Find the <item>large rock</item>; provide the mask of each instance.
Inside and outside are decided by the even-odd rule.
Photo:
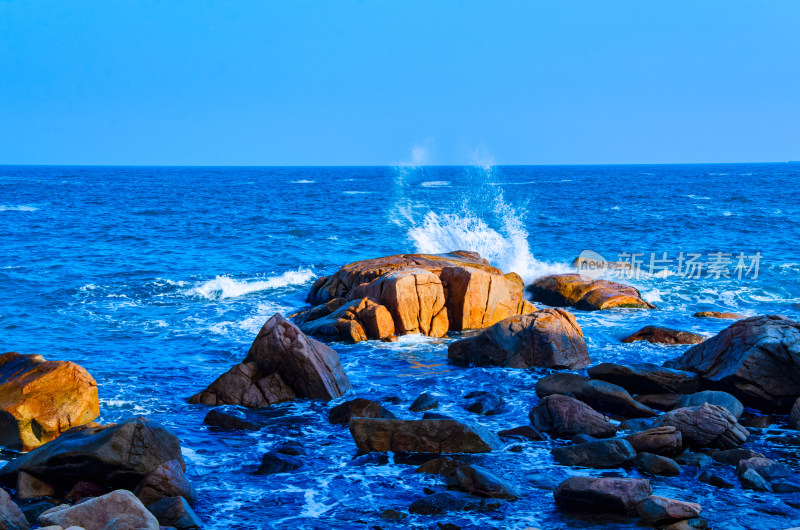
[[[438,453],[481,453],[491,451],[500,447],[499,439],[493,434],[476,425],[467,425],[454,420],[411,420],[389,419],[353,418],[350,422],[349,428],[359,450],[365,452],[384,452],[388,451],[403,452]]]
[[[706,339],[700,334],[649,325],[622,340],[623,343],[630,343],[643,340],[656,344],[678,345],[679,344],[697,344]]]
[[[664,523],[668,523],[698,517],[702,509],[699,504],[688,502],[657,496],[650,496],[637,505],[637,510],[643,521],[653,524]]]
[[[749,433],[745,428],[738,424],[735,417],[726,409],[718,405],[704,404],[700,406],[678,408],[664,414],[657,422],[657,426],[672,426],[681,432],[684,445],[692,447],[709,447],[723,449],[736,448],[746,441]]]
[[[680,465],[675,461],[668,457],[651,453],[643,452],[637,454],[634,462],[637,467],[644,472],[656,475],[676,476],[681,474],[681,470]]]
[[[572,511],[609,514],[630,515],[636,515],[636,505],[651,495],[651,487],[649,481],[645,479],[574,476],[562,481],[554,491],[554,498],[557,505],[563,510]]]
[[[644,394],[677,393],[682,394],[698,392],[701,388],[700,381],[696,374],[691,372],[662,367],[651,363],[639,363],[626,365],[611,363],[601,363],[588,369],[588,373],[591,378],[603,380],[621,386],[633,394]]]
[[[47,361],[40,355],[24,355],[13,352],[0,354],[0,445],[15,450],[28,451],[54,439],[69,428],[86,424],[98,417],[99,413],[97,383],[84,368],[74,363],[63,361]]]
[[[533,427],[540,431],[549,433],[559,436],[572,436],[578,434],[586,434],[598,438],[605,438],[613,436],[616,432],[616,427],[609,422],[608,418],[600,414],[584,403],[572,397],[561,395],[552,395],[544,398],[529,412],[529,418]]]
[[[800,430],[800,397],[793,404],[789,415],[788,422],[788,427],[796,430]]]
[[[525,315],[510,317],[497,323],[475,336],[451,343],[448,347],[448,358],[456,364],[479,366],[505,366],[515,368],[545,367],[560,369],[575,369],[585,367],[590,363],[582,331],[572,314],[562,309],[545,309]]]
[[[447,470],[444,474],[446,483],[451,487],[456,488],[471,494],[483,497],[506,499],[517,499],[520,495],[516,488],[507,483],[489,471],[481,467],[472,465],[463,465]]]
[[[721,406],[730,412],[737,420],[742,416],[744,409],[743,404],[733,396],[728,393],[720,391],[712,391],[708,390],[688,395],[681,396],[678,407],[685,407],[698,406],[706,403]]]
[[[710,388],[728,392],[742,401],[745,405],[785,414],[800,394],[800,323],[779,315],[770,315],[747,318],[736,322],[712,338],[691,348],[680,358],[664,364],[669,367],[697,372]]]
[[[265,323],[253,343],[247,356],[241,364],[236,365],[216,380],[205,390],[191,397],[190,403],[211,405],[234,404],[250,407],[262,407],[298,398],[329,400],[342,396],[351,386],[343,370],[337,353],[330,347],[304,335],[297,326],[277,314]]]
[[[452,491],[447,491],[432,494],[417,500],[410,505],[409,512],[413,514],[426,515],[437,515],[452,512],[460,512],[483,511],[494,510],[500,507],[505,501],[499,499],[487,498],[480,498],[464,492]]]
[[[675,456],[681,453],[683,449],[682,434],[676,427],[670,425],[666,425],[631,434],[625,437],[637,452],[643,452],[656,454],[670,457]]]
[[[586,403],[598,411],[629,418],[652,417],[656,416],[657,412],[634,399],[624,388],[614,384],[599,380],[593,380],[576,374],[566,373],[556,373],[544,377],[537,382],[535,388],[537,394],[540,398],[555,394],[560,394],[572,396]]]
[[[178,530],[188,530],[202,527],[202,522],[183,497],[169,497],[156,502],[148,506],[148,510],[155,516],[162,527],[166,526],[175,528]]]
[[[334,311],[317,319],[309,320],[297,324],[304,333],[330,341],[358,342],[366,340],[381,340],[395,335],[395,325],[391,314],[387,308],[367,298],[344,303]],[[331,302],[325,305],[319,307],[329,307]],[[295,322],[299,321],[295,317]]]
[[[458,251],[440,255],[414,254],[397,255],[350,263],[332,275],[318,279],[312,287],[307,300],[312,305],[324,304],[336,298],[351,300],[366,298],[386,307],[393,317],[397,334],[422,333],[431,336],[443,336],[448,330],[455,331],[484,328],[511,316],[532,311],[532,305],[523,299],[524,284],[519,276],[513,273],[505,274],[473,252]]]
[[[352,400],[347,401],[335,406],[329,411],[328,420],[330,424],[348,425],[351,418],[361,417],[368,418],[377,418],[392,419],[396,416],[378,403],[364,398],[357,398]]]
[[[0,489],[0,529],[5,530],[26,530],[31,527],[22,511],[12,500],[6,490]]]
[[[740,461],[736,468],[736,473],[740,478],[744,484],[752,489],[757,489],[769,491],[773,491],[777,493],[795,493],[800,492],[800,477],[786,465],[764,457],[754,457]],[[754,473],[758,474],[770,487],[764,488],[760,481],[751,479],[747,480]]]
[[[550,451],[556,462],[562,465],[577,466],[597,468],[615,468],[632,461],[636,456],[636,452],[627,440],[615,438],[604,440],[598,440],[585,443],[554,448]]]
[[[605,280],[595,280],[579,274],[559,274],[539,278],[527,288],[533,297],[533,301],[556,307],[573,307],[577,309],[590,311],[607,309],[615,307],[628,307],[654,309],[654,305],[643,300],[639,291],[633,287],[618,283]]]
[[[90,481],[113,488],[133,490],[145,477],[154,471],[163,463],[175,460],[185,469],[178,438],[160,425],[143,417],[139,417],[122,423],[105,426],[84,426],[66,432],[56,439],[7,463],[0,471],[0,481],[15,485],[19,472],[25,472],[45,481],[61,491],[69,491],[78,481]]]
[[[100,497],[93,498],[71,507],[44,513],[39,517],[38,522],[41,526],[49,526],[56,525],[66,528],[74,526],[81,527],[87,530],[124,529],[151,530],[159,530],[158,520],[147,509],[130,491],[122,490],[117,490]]]
[[[144,478],[134,490],[134,494],[147,506],[165,498],[181,496],[188,501],[194,501],[196,497],[194,488],[185,476],[182,462],[172,460],[162,464]]]

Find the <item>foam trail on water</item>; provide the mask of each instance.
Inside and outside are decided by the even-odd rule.
[[[216,277],[212,280],[207,281],[187,291],[187,294],[212,300],[216,300],[237,297],[260,291],[285,287],[292,285],[302,285],[315,277],[314,273],[309,269],[298,269],[260,280],[237,280],[225,275]]]

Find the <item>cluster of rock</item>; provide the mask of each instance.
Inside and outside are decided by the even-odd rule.
[[[549,306],[558,307],[572,307],[576,309],[590,311],[614,308],[632,308],[655,309],[653,304],[644,300],[638,290],[633,287],[619,283],[605,280],[596,280],[580,274],[571,273],[547,276],[537,279],[528,288],[534,302],[540,302]]]

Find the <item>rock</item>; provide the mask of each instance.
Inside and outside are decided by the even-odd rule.
[[[635,396],[636,401],[655,410],[668,411],[680,406],[682,395],[673,393],[662,393],[660,394],[639,394]]]
[[[763,415],[761,414],[744,412],[738,422],[744,427],[756,429],[765,429],[777,423],[778,423],[776,417],[770,414]]]
[[[87,530],[136,529],[159,530],[159,524],[155,516],[149,512],[141,502],[130,491],[122,490],[116,490],[103,496],[90,499],[77,505],[56,511],[46,512],[39,517],[38,522],[41,526],[52,525],[57,525],[67,528],[71,526],[79,526]]]
[[[413,412],[421,412],[438,408],[439,406],[439,402],[437,398],[430,394],[426,392],[424,392],[417,397],[410,407],[409,410]]]
[[[469,393],[464,397],[470,401],[465,407],[467,411],[478,414],[487,416],[496,415],[500,413],[504,403],[503,399],[499,396],[490,392],[478,391]]]
[[[769,484],[769,488],[764,491],[773,491],[776,493],[793,493],[800,492],[800,480],[795,472],[786,465],[764,457],[755,457],[740,461],[736,469],[736,474],[741,478],[743,485],[748,479],[751,484],[762,486],[751,474],[744,476],[748,471],[754,471]],[[763,489],[760,487],[755,487],[752,489]]]
[[[698,517],[702,509],[699,504],[670,499],[658,496],[650,496],[637,505],[637,510],[643,521],[651,524],[673,522]]]
[[[715,487],[727,489],[733,488],[735,487],[732,483],[721,477],[706,470],[701,473],[698,477],[698,481],[706,483]]]
[[[597,440],[570,446],[556,447],[550,451],[556,462],[562,465],[577,466],[597,468],[616,468],[633,460],[636,456],[636,452],[627,440],[616,438],[604,440]]]
[[[31,527],[22,511],[12,500],[6,490],[0,489],[0,529],[7,530],[26,530]]]
[[[86,426],[69,430],[56,439],[7,463],[0,471],[0,481],[15,484],[19,472],[26,472],[52,485],[58,490],[67,491],[80,481],[90,481],[113,488],[133,490],[143,479],[162,464],[174,460],[179,461],[182,470],[185,466],[181,453],[180,442],[175,435],[155,422],[141,416],[119,424],[104,426]]]
[[[645,479],[573,476],[560,483],[554,491],[554,498],[556,503],[562,510],[583,512],[626,515],[633,515],[637,513],[636,505],[651,495],[651,489],[649,481]]]
[[[679,455],[675,458],[676,462],[682,465],[701,468],[705,468],[713,463],[713,459],[706,454],[686,452]]]
[[[98,417],[99,412],[97,384],[87,371],[75,363],[63,361],[47,361],[40,355],[23,355],[13,352],[0,354],[0,446],[21,451],[29,451],[54,439],[69,428],[86,424]]]
[[[599,438],[607,438],[613,436],[616,432],[616,428],[609,422],[608,418],[598,413],[584,403],[574,398],[561,395],[552,395],[544,398],[530,411],[529,416],[532,425],[539,431],[546,432],[560,436],[571,436],[577,434],[586,434]]]
[[[262,407],[298,398],[329,400],[342,396],[351,386],[341,366],[338,355],[333,349],[303,334],[295,325],[276,314],[265,323],[252,345],[246,358],[217,379],[205,390],[191,397],[189,403],[211,405],[234,404],[249,407]]]
[[[559,394],[574,397],[579,394],[589,380],[589,378],[578,374],[563,372],[561,373],[553,373],[543,377],[536,382],[535,387],[535,392],[540,399],[550,395]]]
[[[642,452],[637,455],[634,463],[638,468],[647,473],[656,475],[673,476],[680,475],[681,471],[680,465],[671,458],[651,453]]]
[[[661,367],[651,363],[640,363],[625,365],[610,363],[602,363],[588,369],[588,373],[591,378],[603,380],[620,386],[634,394],[644,394],[675,393],[684,394],[696,392],[701,389],[700,379],[692,372]]]
[[[250,421],[239,411],[223,410],[216,408],[209,411],[203,420],[203,424],[221,429],[236,430],[260,430],[263,426],[258,423]]]
[[[747,489],[751,489],[757,491],[762,491],[771,492],[772,490],[770,484],[753,469],[746,469],[739,476],[742,486]]]
[[[487,327],[510,316],[523,314],[532,310],[531,304],[523,299],[523,281],[514,273],[504,274],[474,252],[457,251],[449,254],[435,255],[416,254],[398,255],[356,262],[343,267],[333,275],[318,279],[312,287],[307,300],[312,304],[322,304],[336,298],[350,300],[368,298],[386,307],[392,315],[397,334],[422,333],[431,336],[442,336],[448,331],[460,331]]]
[[[683,442],[685,446],[702,447],[710,447],[724,449],[731,449],[739,446],[747,440],[749,433],[745,428],[739,425],[734,417],[725,409],[717,405],[704,404],[700,406],[679,408],[664,414],[657,422],[657,426],[673,426],[682,433]]]
[[[625,437],[637,452],[651,453],[666,456],[674,456],[679,454],[683,451],[682,442],[682,433],[673,426],[662,426],[650,429],[629,435]]]
[[[435,515],[457,511],[484,511],[498,509],[504,502],[503,500],[477,497],[461,492],[449,491],[432,494],[417,500],[409,508],[410,513],[424,515]]]
[[[595,410],[624,417],[653,417],[657,415],[656,411],[638,402],[623,388],[614,384],[598,380],[591,380],[575,374],[551,374],[539,380],[536,385],[536,391],[539,398],[556,393],[569,395],[586,403]],[[564,391],[558,391],[559,387]]]
[[[519,493],[515,488],[482,467],[470,465],[463,465],[449,470],[444,474],[447,485],[477,496],[513,500],[519,498]]]
[[[453,469],[466,464],[463,461],[449,457],[442,457],[429,460],[418,467],[414,473],[445,474]]]
[[[381,512],[380,518],[386,520],[401,520],[405,519],[408,515],[402,512],[392,509],[388,509]]]
[[[181,497],[168,497],[160,500],[148,506],[148,510],[156,517],[160,525],[176,528],[178,530],[187,530],[202,527],[202,522],[190,507],[185,498]]]
[[[800,394],[800,323],[779,315],[769,315],[747,318],[736,322],[713,337],[689,349],[678,359],[664,363],[669,367],[697,372],[711,389],[726,391],[733,395],[747,406],[752,406],[761,410],[786,413]]]
[[[737,313],[728,312],[706,311],[693,313],[693,317],[706,318],[731,319],[740,319],[745,318],[745,315]]]
[[[55,489],[49,484],[25,472],[20,472],[17,477],[17,487],[16,496],[18,500],[35,499],[46,497],[50,497],[55,495]]]
[[[303,461],[296,457],[280,453],[274,451],[270,451],[263,455],[261,464],[256,473],[258,475],[266,475],[290,472],[298,469],[303,466]]]
[[[306,456],[307,453],[304,447],[297,441],[290,440],[277,444],[273,449],[273,451],[279,453],[291,456]]]
[[[448,358],[455,364],[467,366],[499,366],[517,368],[545,367],[559,369],[577,369],[589,365],[588,353],[581,329],[572,314],[562,309],[545,309],[524,315],[510,317],[495,324],[477,335],[451,343],[448,347]]]
[[[800,397],[793,404],[789,415],[788,422],[788,427],[796,430],[800,430]]]
[[[98,497],[109,493],[108,489],[96,483],[88,481],[78,481],[65,496],[64,499],[73,503],[76,503],[81,500],[88,497]]]
[[[395,415],[377,403],[367,399],[357,398],[335,406],[329,411],[328,421],[332,424],[336,424],[347,425],[352,417],[377,418],[383,418],[390,419],[395,418]]]
[[[744,411],[744,407],[740,401],[730,394],[726,392],[708,390],[693,394],[681,396],[678,407],[687,407],[698,406],[706,403],[714,405],[719,405],[727,410],[738,420]]]
[[[184,474],[183,463],[176,460],[171,460],[160,465],[140,482],[134,491],[135,495],[147,506],[167,497],[182,497],[191,502],[195,500],[196,494],[194,489]]]
[[[596,280],[577,274],[559,274],[539,278],[527,288],[533,297],[533,301],[556,307],[573,307],[580,310],[590,311],[608,309],[616,307],[626,307],[654,309],[654,305],[643,300],[639,291],[633,287],[618,283],[604,280]]]
[[[500,442],[495,435],[476,425],[467,425],[454,420],[414,420],[355,418],[350,421],[350,431],[359,450],[363,452],[384,452],[388,451],[403,452],[438,453],[481,453],[500,448]]]
[[[645,340],[651,343],[673,345],[697,344],[705,340],[704,336],[694,333],[655,326],[650,325],[643,328],[631,335],[621,340],[624,343],[632,343],[638,341]]]
[[[626,419],[621,421],[618,426],[618,431],[626,431],[637,432],[646,430],[652,428],[655,418],[637,418],[633,419]]]
[[[452,417],[442,414],[431,412],[426,412],[424,413],[423,414],[422,419],[427,420],[449,420],[453,419]]]
[[[757,457],[764,458],[763,454],[748,449],[740,448],[735,449],[721,450],[715,450],[710,452],[709,455],[712,459],[723,464],[734,466],[738,466],[741,461]]]
[[[375,302],[368,297],[344,303],[332,312],[315,319],[310,319],[314,312],[305,314],[306,320],[298,325],[304,333],[328,341],[341,341],[355,343],[366,340],[383,340],[395,335],[395,326],[392,315],[386,307]],[[331,303],[319,307],[327,308]]]
[[[501,438],[520,439],[524,439],[532,441],[540,441],[546,438],[537,430],[530,426],[520,426],[511,429],[499,431],[498,434]]]

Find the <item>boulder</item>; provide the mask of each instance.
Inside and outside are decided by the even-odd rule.
[[[629,418],[646,417],[653,417],[657,415],[656,411],[638,402],[623,388],[614,384],[599,380],[593,380],[574,374],[558,373],[546,376],[538,381],[536,385],[536,392],[539,397],[555,394],[560,394],[572,396],[586,403],[598,411]]]
[[[49,484],[25,472],[20,472],[17,476],[16,498],[20,500],[35,499],[55,496],[55,489]]]
[[[673,476],[680,475],[681,471],[680,465],[671,458],[651,453],[642,452],[637,454],[634,462],[637,467],[644,472],[656,475]]]
[[[616,307],[624,307],[654,309],[654,305],[643,300],[639,291],[633,287],[618,283],[605,280],[595,280],[579,274],[559,274],[539,278],[527,287],[534,302],[540,302],[549,306],[558,307],[573,307],[580,310],[590,311],[608,309]]]
[[[656,410],[667,411],[671,410],[680,406],[683,395],[672,393],[661,393],[659,394],[637,394],[634,399],[643,405]]]
[[[584,403],[574,398],[561,395],[552,395],[544,398],[529,412],[529,418],[533,427],[539,431],[546,432],[559,436],[571,436],[577,434],[586,434],[598,438],[607,438],[613,436],[616,432],[616,427],[609,422],[608,418],[600,414]]]
[[[488,452],[500,447],[500,442],[495,435],[476,425],[469,425],[453,420],[414,420],[353,418],[349,425],[351,433],[359,450],[363,452],[384,452],[388,451],[403,452],[438,453],[479,453]]]
[[[80,481],[90,481],[113,488],[133,490],[145,477],[157,469],[161,464],[175,459],[184,470],[179,440],[170,431],[142,416],[119,424],[104,426],[86,426],[69,430],[56,439],[7,463],[0,471],[0,481],[15,485],[19,472],[26,472],[50,484],[60,491],[67,491]]]
[[[367,399],[357,398],[332,407],[329,412],[328,419],[329,423],[333,424],[348,425],[351,418],[361,417],[368,418],[375,418],[394,419],[395,415],[376,402]]]
[[[450,512],[465,511],[483,511],[494,510],[502,506],[504,500],[489,498],[482,498],[471,495],[467,493],[454,491],[446,491],[432,494],[417,500],[410,505],[409,512],[413,514],[426,515],[437,515]]]
[[[274,451],[271,451],[264,454],[260,466],[256,472],[257,475],[266,475],[290,472],[298,469],[303,466],[303,461],[295,456],[288,455]]]
[[[575,397],[579,394],[589,380],[588,377],[573,373],[562,372],[560,373],[554,373],[544,376],[536,382],[534,388],[536,393],[539,398],[543,398],[555,394],[565,395]]]
[[[713,464],[713,459],[707,455],[702,453],[695,453],[687,451],[675,457],[676,462],[680,465],[701,468],[705,468]]]
[[[44,513],[39,517],[38,522],[41,526],[56,525],[66,528],[73,526],[78,526],[88,530],[121,529],[134,529],[159,530],[159,524],[155,516],[149,512],[136,496],[129,491],[123,490],[117,490],[100,497],[92,498],[74,506]]]
[[[440,457],[429,460],[418,467],[414,473],[440,474],[444,475],[447,474],[457,467],[467,464],[465,462],[460,460],[449,457]]]
[[[439,402],[437,398],[430,393],[424,392],[418,396],[409,408],[410,411],[415,412],[422,412],[435,409],[439,407]]]
[[[753,489],[771,491],[778,493],[795,493],[800,492],[800,477],[792,470],[784,464],[764,457],[753,457],[748,459],[740,461],[736,468],[736,473],[740,478],[743,484]],[[770,487],[765,489],[761,483],[750,472],[757,473]]]
[[[588,373],[591,378],[602,380],[619,385],[634,394],[676,393],[683,394],[698,392],[701,388],[700,380],[695,373],[663,367],[650,363],[640,363],[625,365],[610,363],[601,363],[588,369]]]
[[[562,465],[577,466],[596,468],[617,468],[633,460],[636,456],[636,452],[628,441],[618,438],[599,440],[569,446],[557,447],[550,451],[556,462]]]
[[[140,482],[134,491],[135,495],[141,500],[144,505],[148,506],[164,498],[173,497],[182,497],[191,502],[195,500],[196,496],[195,490],[184,474],[183,463],[176,460],[171,460],[160,465]]]
[[[198,529],[202,527],[202,522],[183,497],[168,497],[160,500],[148,506],[148,510],[155,516],[162,527],[171,527],[180,530]]]
[[[626,436],[625,439],[629,441],[633,447],[638,452],[652,453],[664,456],[675,456],[681,453],[683,449],[682,444],[682,434],[675,426],[660,426]]]
[[[668,367],[697,372],[711,389],[720,390],[730,393],[747,406],[785,414],[800,394],[800,323],[779,315],[769,315],[747,318],[736,322],[713,337],[689,349],[678,359],[664,363]]]
[[[671,523],[676,521],[698,517],[702,509],[700,505],[696,503],[692,503],[658,496],[650,496],[637,505],[637,510],[642,520],[650,524],[667,523]]]
[[[604,477],[600,478],[581,476],[572,476],[561,482],[554,491],[554,498],[556,503],[561,510],[594,513],[629,515],[636,515],[636,505],[651,495],[651,487],[649,481],[645,479],[621,478]]]
[[[709,452],[709,456],[715,461],[728,465],[734,466],[738,466],[741,461],[757,457],[764,458],[764,455],[755,451],[749,449],[739,448],[734,449],[720,450],[713,450]]]
[[[589,365],[588,353],[581,329],[572,314],[562,309],[546,309],[524,315],[510,317],[495,324],[477,335],[451,343],[448,347],[448,357],[454,364],[480,366],[501,366],[515,368],[543,367],[561,369],[576,369]]]
[[[519,498],[520,494],[515,488],[484,468],[478,466],[468,465],[462,465],[446,471],[444,475],[447,485],[465,492],[482,497],[505,499],[513,500]]]
[[[701,473],[698,477],[699,481],[710,485],[719,488],[730,489],[736,486],[724,478],[717,475],[708,470]]]
[[[726,409],[717,405],[704,404],[700,406],[678,408],[664,414],[657,422],[657,426],[672,426],[681,432],[684,445],[692,447],[710,447],[722,449],[731,449],[739,446],[747,440],[749,434]]]
[[[0,354],[0,446],[21,451],[29,451],[54,439],[69,428],[86,424],[98,417],[99,411],[97,383],[84,368],[74,363],[65,361],[47,361],[40,355],[24,355],[13,352]]]
[[[517,439],[522,439],[532,441],[540,441],[546,438],[537,430],[530,426],[520,426],[510,429],[498,431],[498,435],[502,438]]]
[[[737,313],[727,312],[705,311],[693,313],[693,317],[706,318],[729,319],[740,319],[745,318],[745,315]]]
[[[262,407],[298,398],[329,400],[342,396],[351,386],[341,366],[338,354],[331,348],[303,334],[297,327],[277,313],[264,324],[243,362],[235,366],[216,380],[205,390],[191,397],[189,403],[211,405],[234,404],[249,407]]]
[[[643,340],[656,344],[679,345],[690,345],[697,344],[705,340],[704,336],[694,333],[655,326],[650,325],[621,340],[624,343],[631,343]]]
[[[737,420],[741,417],[744,410],[744,406],[740,401],[730,394],[722,391],[712,391],[708,390],[692,394],[681,396],[677,406],[680,407],[687,407],[698,406],[706,403],[714,405],[718,405],[729,411]]]
[[[74,504],[84,498],[91,497],[98,497],[110,492],[107,488],[93,482],[87,481],[78,481],[64,497],[64,499]]]
[[[366,340],[382,340],[395,335],[395,325],[391,314],[385,306],[376,303],[368,298],[363,298],[346,302],[329,314],[313,319],[309,319],[297,324],[304,333],[328,341],[339,341],[355,343]],[[309,313],[302,315],[307,318],[313,315]],[[320,307],[330,307],[331,302]],[[299,321],[295,317],[295,322]]]
[[[7,530],[26,530],[31,527],[22,511],[12,500],[6,490],[0,489],[0,529]]]
[[[207,413],[202,424],[221,429],[234,430],[259,430],[265,426],[258,422],[250,421],[241,411],[225,410],[218,408],[214,408]]]
[[[499,414],[504,404],[504,400],[496,394],[484,391],[469,392],[464,397],[469,401],[465,407],[467,411],[477,414],[489,416]]]

